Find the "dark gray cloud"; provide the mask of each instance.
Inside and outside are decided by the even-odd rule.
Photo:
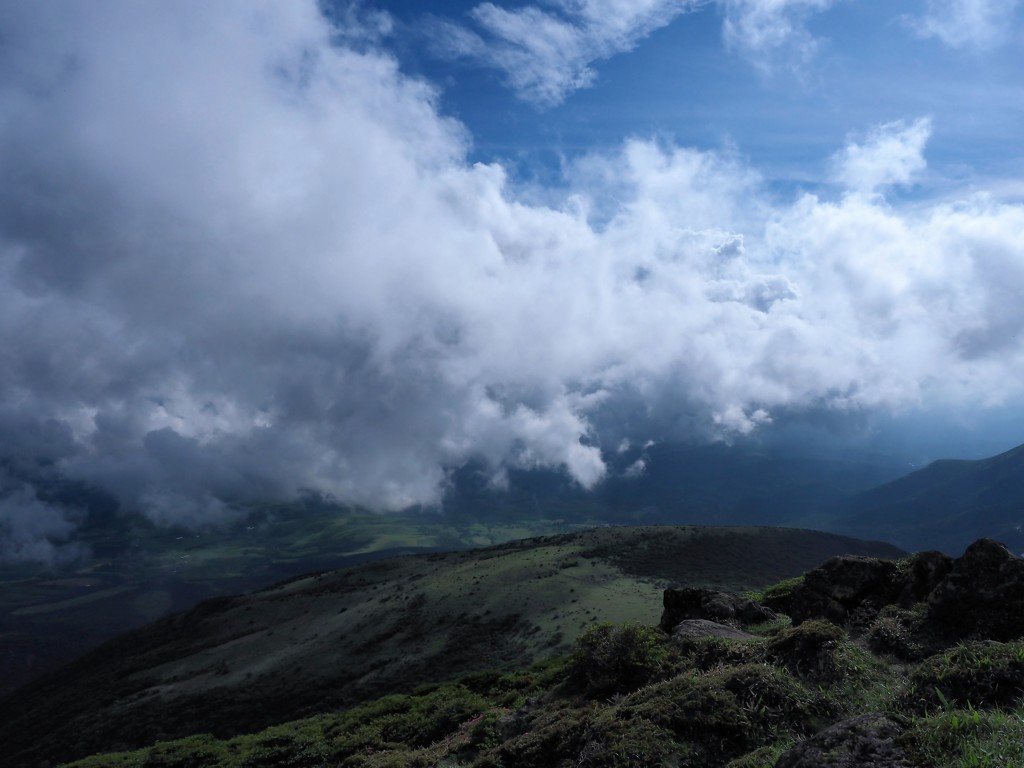
[[[81,512],[44,501],[39,498],[34,488],[4,468],[0,468],[0,565],[10,564],[37,563],[52,565],[76,561],[88,551],[80,544],[70,540],[81,519]]]
[[[114,3],[4,4],[0,15],[0,230],[0,458],[42,461],[64,476],[89,481],[158,521],[196,524],[230,515],[235,503],[315,491],[382,510],[438,501],[450,469],[476,458],[499,478],[509,467],[560,466],[586,487],[606,474],[600,449],[675,433],[718,438],[764,429],[779,413],[911,408],[923,403],[995,403],[1021,395],[1020,312],[1008,311],[993,268],[1016,276],[1024,248],[1024,209],[981,194],[895,208],[885,194],[923,170],[929,123],[921,120],[881,126],[834,155],[832,198],[808,196],[782,203],[764,191],[756,171],[734,157],[637,139],[572,165],[564,198],[545,206],[516,197],[500,166],[467,163],[465,128],[439,114],[433,89],[404,75],[376,45],[387,19],[337,32],[311,2],[179,2],[172,4]],[[6,493],[9,522],[40,517],[34,540],[60,540],[65,518],[20,487]]]

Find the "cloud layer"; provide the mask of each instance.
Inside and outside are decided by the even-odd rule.
[[[833,192],[780,201],[763,187],[756,171],[733,156],[638,139],[573,163],[559,201],[546,207],[522,199],[499,166],[467,164],[465,129],[439,114],[433,89],[404,75],[354,27],[340,37],[310,2],[65,3],[59,13],[33,3],[0,8],[0,146],[0,346],[0,460],[32,458],[100,486],[156,520],[199,524],[225,515],[240,500],[292,497],[309,489],[382,510],[438,501],[449,469],[476,458],[499,477],[507,467],[557,466],[588,487],[606,473],[600,450],[675,434],[717,437],[764,428],[782,411],[899,408],[926,402],[996,402],[1021,395],[1024,274],[1024,209],[980,193],[902,204],[888,191],[919,180],[931,124],[919,118],[869,129],[832,157]],[[60,542],[64,512],[39,512],[32,491],[10,483],[0,494],[0,526],[25,540]]]

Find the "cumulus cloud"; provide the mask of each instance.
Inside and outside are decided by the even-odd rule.
[[[884,198],[885,186],[908,182],[923,162],[927,120],[879,127],[835,155],[837,175],[855,194],[779,201],[744,162],[733,156],[638,139],[572,164],[563,200],[545,206],[516,197],[501,166],[467,163],[465,128],[439,114],[433,89],[400,73],[395,61],[351,29],[340,36],[312,2],[195,2],[173,4],[67,2],[57,14],[38,4],[7,4],[0,9],[4,44],[0,51],[0,170],[0,458],[36,458],[63,475],[97,484],[158,521],[203,524],[253,499],[290,498],[308,490],[382,510],[439,501],[450,471],[474,459],[498,477],[508,468],[559,466],[584,487],[599,483],[607,471],[601,450],[681,435],[718,439],[769,427],[778,412],[899,408],[926,402],[997,401],[1022,394],[1024,316],[1014,298],[1024,291],[1024,207],[979,194],[904,209]],[[38,540],[60,541],[63,522],[27,491],[14,490],[7,520],[39,519]]]
[[[851,142],[834,158],[836,179],[853,192],[871,194],[889,185],[906,185],[927,166],[923,154],[931,132],[931,121],[926,118],[919,118],[911,123],[897,122],[881,125],[873,129],[862,144]]]
[[[705,4],[708,0],[554,0],[549,11],[532,4],[509,9],[488,2],[476,6],[470,13],[475,29],[449,22],[439,24],[436,29],[441,51],[451,56],[467,56],[499,69],[520,98],[542,107],[550,107],[561,103],[572,91],[592,85],[596,77],[593,63],[633,49],[638,42],[685,12]]]
[[[934,38],[953,48],[986,48],[1005,43],[1012,28],[1016,11],[1019,6],[1019,0],[929,0],[926,14],[919,17],[909,17],[906,22],[920,37]]]

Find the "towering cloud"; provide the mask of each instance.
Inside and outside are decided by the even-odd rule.
[[[518,197],[499,165],[468,164],[466,129],[439,113],[433,88],[407,76],[375,45],[381,19],[334,30],[311,2],[134,2],[0,5],[0,350],[0,460],[44,462],[55,473],[96,483],[157,520],[194,523],[229,514],[234,503],[254,498],[289,498],[307,488],[383,510],[438,500],[449,469],[478,458],[498,477],[506,467],[560,466],[585,487],[599,482],[605,471],[600,449],[679,432],[713,437],[763,428],[782,410],[897,408],[929,400],[959,402],[1019,395],[1024,376],[1023,315],[1009,299],[1024,291],[1024,208],[978,193],[902,207],[884,194],[923,169],[928,120],[881,126],[838,152],[833,163],[843,188],[783,201],[765,189],[755,170],[736,157],[639,139],[572,163],[568,192],[546,207]],[[67,510],[46,511],[33,490],[11,481],[0,494],[0,528],[25,551],[63,536]]]

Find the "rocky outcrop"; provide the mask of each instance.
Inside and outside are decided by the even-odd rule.
[[[968,547],[963,556],[955,560],[952,569],[927,596],[929,618],[946,626],[957,636],[999,640],[1007,640],[1024,636],[1024,561],[1012,555],[1004,545],[990,539],[980,539]]]
[[[925,600],[954,569],[955,561],[943,553],[930,551],[920,553],[900,562],[867,557],[839,556],[831,558],[820,567],[805,574],[803,582],[771,603],[771,607],[788,614],[796,625],[810,619],[824,619],[839,625],[851,623],[868,623],[887,605],[911,606]]]
[[[834,724],[810,738],[800,742],[783,754],[775,764],[775,768],[909,768],[909,764],[896,740],[903,729],[895,721],[881,714],[865,714]]]
[[[775,620],[777,616],[773,611],[760,605],[752,600],[732,593],[696,588],[674,588],[665,590],[663,600],[664,608],[660,625],[663,630],[669,633],[683,620],[694,619],[701,619],[734,626],[754,624]]]
[[[988,538],[974,543],[957,559],[936,551],[922,552],[900,561],[848,555],[834,557],[808,573],[796,584],[772,591],[763,605],[736,594],[696,588],[679,588],[665,590],[661,629],[671,634],[683,620],[701,620],[738,627],[777,619],[776,610],[789,615],[794,625],[820,619],[867,635],[872,649],[908,660],[916,660],[962,639],[988,639],[1002,641],[1024,637],[1024,561],[1011,554],[1005,546]]]
[[[844,624],[850,616],[857,612],[876,612],[883,606],[895,601],[900,591],[897,582],[897,564],[892,561],[866,557],[838,556],[828,560],[819,568],[807,573],[801,586],[794,590],[790,598],[789,613],[794,625],[815,618],[822,618],[837,624]]]
[[[907,566],[900,574],[900,590],[898,601],[902,607],[908,607],[926,600],[932,592],[952,570],[954,566],[954,559],[940,551],[925,551],[913,555],[907,562]]]
[[[940,552],[924,552],[899,562],[864,557],[842,556],[832,558],[818,568],[805,574],[803,582],[769,604],[790,616],[795,625],[813,619],[824,619],[840,626],[869,626],[887,605],[906,609],[922,603],[928,606],[922,621],[918,618],[918,630],[951,639],[972,638],[1004,641],[1024,636],[1024,561],[1015,556],[1001,543],[988,539],[980,539],[968,547],[961,557],[954,559]]]

